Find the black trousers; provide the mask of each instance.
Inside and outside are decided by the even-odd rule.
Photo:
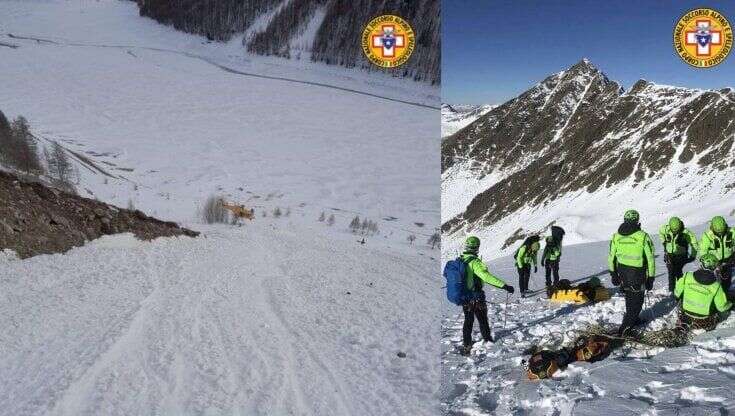
[[[720,266],[720,273],[721,283],[724,291],[727,293],[731,286],[732,278],[732,268],[731,264],[726,266]]]
[[[619,334],[623,334],[628,329],[637,325],[640,321],[639,317],[644,303],[645,293],[645,285],[646,275],[645,268],[638,268],[621,265],[617,265],[617,270],[621,280],[621,289],[625,295],[625,312],[622,323],[619,329]]]
[[[488,312],[486,302],[483,300],[478,300],[463,305],[464,318],[463,331],[463,346],[472,346],[472,333],[475,317],[477,318],[482,336],[485,341],[492,341],[492,338],[487,315]]]
[[[526,265],[521,268],[517,268],[518,273],[519,277],[519,288],[521,293],[524,293],[528,291],[528,287],[530,278],[531,265]]]
[[[668,277],[669,291],[673,293],[675,286],[677,280],[683,276],[683,268],[686,264],[688,258],[686,254],[682,255],[669,255],[666,265],[668,272]]]
[[[545,260],[545,276],[546,286],[551,286],[552,283],[551,278],[553,272],[553,285],[557,285],[559,281],[559,259],[555,260]]]

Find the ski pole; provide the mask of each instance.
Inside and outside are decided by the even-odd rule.
[[[510,294],[511,293],[507,293],[506,296],[506,300],[504,314],[504,320],[503,329],[507,328],[506,327],[507,317],[508,310],[508,306]]]

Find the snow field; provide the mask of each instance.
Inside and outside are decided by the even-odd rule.
[[[531,276],[530,288],[534,292],[530,298],[520,299],[517,294],[511,296],[507,311],[507,326],[503,328],[506,292],[487,288],[490,323],[497,342],[476,344],[470,357],[466,358],[459,355],[456,348],[460,345],[463,318],[459,308],[444,301],[444,319],[442,337],[442,412],[452,415],[597,415],[603,408],[606,415],[644,415],[678,414],[697,415],[726,414],[735,408],[735,395],[730,388],[735,372],[735,319],[731,317],[711,332],[697,335],[690,345],[674,349],[624,347],[605,360],[595,363],[573,363],[551,380],[529,382],[520,362],[529,356],[523,352],[533,345],[543,345],[554,349],[579,335],[582,330],[594,325],[617,327],[622,320],[624,305],[622,294],[615,289],[611,300],[587,306],[552,303],[545,299],[543,269],[539,266],[539,272]],[[612,287],[606,267],[607,242],[565,246],[560,269],[561,277],[578,283],[598,276],[606,287]],[[676,303],[668,296],[666,268],[662,258],[660,242],[656,236],[654,242],[658,253],[655,289],[648,296],[641,315],[647,322],[645,329],[654,330],[673,326],[677,320]],[[517,288],[517,274],[510,256],[489,261],[489,270]],[[692,228],[699,236],[703,226]],[[479,331],[475,324],[475,340],[479,339]],[[690,264],[684,270],[693,270],[696,264]]]
[[[3,32],[55,42],[13,39],[20,47],[3,53],[0,68],[6,81],[0,88],[0,108],[9,117],[24,115],[30,122],[34,133],[43,140],[51,140],[88,159],[108,175],[80,163],[79,193],[121,206],[131,204],[153,216],[189,223],[197,221],[196,210],[210,194],[220,194],[236,202],[268,211],[306,204],[305,216],[317,218],[321,211],[334,208],[379,221],[386,216],[398,218],[391,226],[407,230],[394,237],[404,240],[410,232],[425,238],[433,232],[431,224],[423,231],[413,223],[438,224],[438,111],[319,86],[242,75],[228,70],[283,76],[351,88],[390,98],[430,103],[439,89],[378,74],[281,59],[260,59],[246,54],[240,45],[206,43],[200,37],[184,34],[138,16],[135,4],[114,1],[94,2],[48,2],[41,5],[14,1],[1,3]]]
[[[127,235],[108,237],[62,255],[44,255],[25,260],[5,260],[0,268],[0,338],[0,379],[8,382],[0,392],[0,413],[9,415],[160,414],[429,414],[436,405],[438,339],[433,328],[438,320],[438,280],[431,278],[435,265],[405,248],[355,244],[350,235],[340,239],[324,232],[273,223],[232,228],[223,226],[207,227],[200,238],[167,238],[143,243]],[[399,358],[396,353],[405,351],[407,358]]]
[[[439,307],[438,250],[431,250],[423,243],[439,224],[439,184],[438,89],[411,81],[312,63],[246,55],[239,37],[226,44],[211,43],[140,17],[134,2],[106,1],[0,2],[0,41],[20,46],[0,50],[0,109],[10,118],[23,114],[42,142],[58,141],[73,155],[80,173],[79,193],[124,207],[130,203],[144,212],[204,232],[198,239],[172,238],[143,243],[125,235],[104,238],[64,254],[20,260],[5,252],[0,256],[0,415],[383,415],[436,414],[439,371]],[[215,194],[256,209],[256,219],[240,227],[202,225],[196,211],[208,197]],[[360,245],[346,227],[355,214],[378,222],[380,233]],[[316,221],[322,211],[337,218],[332,228]],[[271,212],[277,207],[292,214],[275,219]],[[418,236],[413,246],[407,242],[408,235]]]

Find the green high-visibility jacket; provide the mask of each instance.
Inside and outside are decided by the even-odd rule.
[[[648,234],[642,230],[638,230],[628,235],[623,235],[619,233],[615,233],[610,243],[610,248],[608,260],[609,271],[615,271],[618,264],[639,268],[646,266],[647,277],[652,279],[655,275],[655,264],[653,244]]]
[[[709,253],[714,255],[719,261],[724,262],[729,260],[732,256],[734,251],[733,247],[735,240],[735,229],[731,228],[722,236],[718,236],[709,228],[702,236],[699,243],[699,256]]]
[[[724,312],[731,309],[732,304],[728,299],[720,283],[711,271],[703,270],[699,270],[695,272],[686,272],[682,277],[677,280],[675,287],[674,294],[677,298],[682,300],[682,308],[684,312],[694,317],[706,317],[712,315],[715,311]],[[699,280],[706,282],[701,284],[695,276],[696,273],[700,278]]]
[[[557,260],[561,257],[562,253],[562,242],[555,243],[551,237],[546,237],[546,242],[542,256],[543,261],[549,260],[553,261]]]
[[[686,228],[678,233],[674,233],[670,228],[668,224],[666,224],[660,228],[659,235],[664,248],[665,253],[678,256],[686,256],[697,257],[697,240],[696,235]]]
[[[532,250],[528,247],[526,245],[522,245],[516,254],[515,259],[516,265],[518,268],[522,268],[527,265],[537,265],[537,258],[538,250]]]
[[[465,253],[461,255],[462,262],[463,260],[466,264],[466,285],[469,290],[479,290],[482,286],[483,282],[498,288],[503,288],[506,284],[505,282],[488,271],[487,267],[482,260],[477,257],[475,254]],[[475,279],[476,276],[479,279]]]

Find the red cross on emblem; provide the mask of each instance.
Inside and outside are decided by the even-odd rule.
[[[390,58],[395,57],[396,49],[405,47],[405,39],[404,35],[395,35],[395,25],[382,25],[381,28],[384,34],[380,35],[372,35],[372,47],[381,48],[381,53],[383,58]],[[389,34],[394,41],[392,45],[388,45],[384,44],[384,37]]]
[[[705,29],[707,33],[709,33],[710,37],[704,44],[699,42],[698,35],[698,30],[689,30],[685,32],[686,35],[685,44],[691,46],[697,45],[696,55],[699,56],[707,57],[711,55],[711,45],[722,45],[722,34],[720,30],[711,30],[712,24],[711,19],[700,19],[695,22],[697,28]]]

